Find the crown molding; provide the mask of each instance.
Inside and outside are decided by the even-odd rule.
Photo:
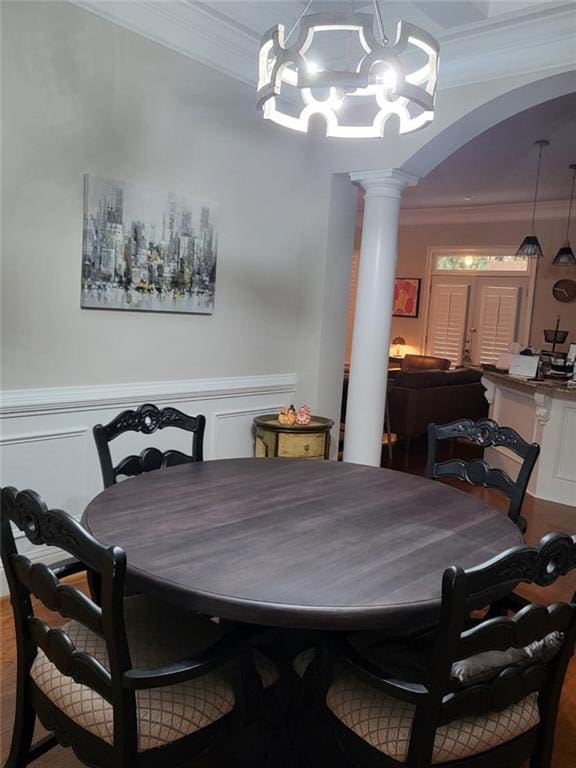
[[[114,24],[141,35],[154,42],[251,86],[255,86],[257,77],[257,55],[260,37],[257,33],[251,34],[248,29],[230,19],[225,23],[213,11],[202,4],[192,5],[185,2],[169,3],[143,1],[137,2],[95,2],[91,0],[70,0],[73,4]]]
[[[525,10],[497,16],[436,35],[441,45],[439,90],[516,75],[575,67],[573,42],[576,35],[576,3],[547,4],[532,11]],[[255,86],[257,78],[257,61],[260,33],[233,19],[205,3],[191,3],[184,0],[168,3],[141,0],[137,2],[119,2],[99,0],[70,0],[77,6],[249,85]]]
[[[401,208],[400,215],[400,226],[454,223],[459,224],[516,221],[530,221],[532,214],[532,203],[516,203],[467,206],[458,206],[415,208]],[[536,211],[536,223],[540,220],[566,220],[569,200],[539,201]]]

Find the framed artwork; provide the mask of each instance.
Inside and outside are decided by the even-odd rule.
[[[215,292],[217,249],[217,235],[214,206],[207,202],[148,187],[132,185],[122,181],[85,175],[81,302],[81,308],[203,314],[213,314]]]
[[[394,291],[393,317],[407,317],[414,318],[418,317],[419,306],[420,278],[396,278]]]

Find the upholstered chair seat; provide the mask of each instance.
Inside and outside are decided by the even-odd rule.
[[[210,673],[179,684],[137,691],[138,750],[143,751],[164,745],[206,727],[232,711],[235,703],[234,691],[230,683],[222,673]],[[126,628],[133,666],[142,669],[153,669],[199,653],[222,637],[223,631],[217,624],[204,617],[192,614],[183,620],[183,614],[160,602],[139,595],[125,599]],[[95,691],[60,673],[40,649],[30,671],[32,679],[48,699],[73,721],[109,744],[113,744],[113,706]],[[105,641],[79,622],[71,621],[63,627],[78,651],[86,651],[108,669],[109,665]]]
[[[400,762],[406,761],[415,711],[415,705],[389,696],[352,676],[344,673],[335,680],[328,692],[326,702],[332,713],[358,736],[384,754]],[[432,764],[444,763],[472,756],[500,745],[528,731],[539,723],[540,719],[536,692],[503,711],[465,717],[442,726],[436,730]]]

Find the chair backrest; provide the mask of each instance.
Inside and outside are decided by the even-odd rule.
[[[431,356],[419,355],[414,355],[408,354],[403,359],[401,363],[401,370],[428,370],[432,369],[447,370],[450,368],[451,362],[449,359]]]
[[[1,490],[1,557],[9,587],[14,615],[18,655],[19,677],[27,675],[39,648],[62,674],[93,690],[114,706],[114,748],[124,754],[135,754],[137,750],[135,694],[123,685],[123,674],[132,668],[126,634],[123,608],[126,559],[124,551],[118,547],[105,547],[64,511],[56,509],[49,510],[41,497],[32,490],[18,491],[10,486]],[[55,572],[42,562],[33,562],[18,552],[11,524],[21,530],[32,544],[55,546],[70,554],[98,575],[101,581],[101,605],[98,605],[71,584],[61,583]],[[108,669],[87,652],[78,652],[68,634],[61,628],[52,628],[42,619],[35,616],[32,594],[50,610],[78,622],[105,640],[109,662]]]
[[[203,440],[206,421],[204,415],[190,416],[172,407],[161,409],[152,404],[143,404],[135,410],[126,410],[122,412],[106,425],[97,424],[93,429],[105,487],[115,484],[118,476],[134,476],[160,468],[193,462],[203,461]],[[163,452],[153,447],[146,448],[138,455],[129,455],[114,466],[111,456],[109,443],[120,435],[127,432],[138,432],[148,435],[168,427],[173,427],[193,433],[191,455],[175,450],[168,450]]]
[[[528,443],[511,427],[500,427],[493,419],[485,418],[475,422],[471,420],[458,420],[445,425],[428,424],[428,452],[426,476],[432,479],[447,477],[454,477],[474,485],[499,489],[510,499],[508,516],[524,532],[526,528],[526,522],[520,513],[529,480],[540,451],[540,446],[536,443]],[[464,438],[483,448],[498,446],[504,446],[522,459],[520,470],[515,481],[502,469],[492,467],[482,459],[475,459],[468,461],[453,459],[441,462],[436,461],[438,442],[445,439]]]
[[[502,590],[512,591],[518,582],[531,583],[546,587],[576,567],[576,537],[554,532],[544,537],[536,547],[516,547],[482,565],[465,571],[458,567],[449,567],[443,575],[441,615],[436,640],[430,658],[428,677],[422,697],[423,707],[416,710],[407,764],[429,764],[422,760],[424,753],[431,755],[436,727],[457,719],[506,709],[537,692],[541,724],[544,730],[553,733],[559,698],[568,662],[573,654],[576,637],[576,593],[570,603],[557,603],[548,607],[528,603],[513,615],[487,618],[469,626],[470,612],[485,605]],[[511,648],[522,649],[556,632],[557,647],[552,658],[535,656],[522,666],[515,663],[496,669],[491,678],[462,687],[453,682],[454,663],[488,651],[505,651]]]

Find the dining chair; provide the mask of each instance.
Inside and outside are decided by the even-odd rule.
[[[13,606],[17,648],[16,714],[7,768],[22,768],[59,743],[71,747],[81,763],[98,768],[121,768],[190,765],[190,761],[215,744],[241,720],[253,670],[247,650],[258,627],[241,627],[225,632],[208,618],[184,612],[142,595],[124,598],[126,555],[120,547],[102,545],[65,511],[49,508],[36,492],[7,487],[1,491],[1,555]],[[90,568],[99,575],[101,586],[101,606],[70,583],[62,583],[48,565],[18,553],[11,524],[22,530],[31,544],[55,546],[76,557],[76,570]],[[32,595],[48,609],[71,621],[56,628],[38,617]],[[32,744],[36,715],[51,734]]]
[[[556,603],[548,607],[533,604],[511,592],[518,582],[533,583],[545,588],[576,566],[576,536],[556,533],[545,536],[536,547],[516,547],[482,565],[468,570],[453,566],[445,570],[442,579],[440,621],[434,638],[418,653],[406,651],[397,668],[385,645],[372,655],[360,652],[349,637],[336,633],[326,639],[324,649],[323,719],[352,766],[371,768],[428,768],[432,765],[453,768],[517,768],[530,759],[530,768],[550,768],[559,701],[567,666],[574,651],[576,636],[576,592],[569,603]],[[507,616],[471,621],[470,612],[484,605],[491,594],[504,588],[509,591]]]
[[[204,415],[190,416],[172,407],[161,409],[152,404],[143,404],[135,410],[126,410],[122,412],[106,425],[99,424],[93,427],[93,431],[101,467],[105,487],[112,486],[120,475],[130,477],[161,468],[194,462],[201,462],[203,458],[203,440],[206,421]],[[175,450],[168,450],[163,452],[153,447],[147,447],[138,455],[130,455],[113,465],[109,444],[120,435],[129,432],[137,432],[148,435],[169,427],[177,428],[193,433],[191,455]]]
[[[428,451],[426,473],[427,478],[436,479],[450,477],[459,479],[473,485],[499,489],[510,499],[508,517],[518,526],[523,534],[526,530],[526,520],[520,513],[529,480],[540,451],[540,446],[536,443],[528,443],[513,429],[505,426],[501,427],[492,419],[484,418],[475,422],[471,420],[457,420],[447,424],[439,425],[433,423],[428,426]],[[514,481],[503,469],[492,467],[482,459],[465,460],[452,458],[442,462],[437,461],[438,442],[456,438],[463,438],[482,448],[503,446],[521,458],[521,464],[517,477]]]

